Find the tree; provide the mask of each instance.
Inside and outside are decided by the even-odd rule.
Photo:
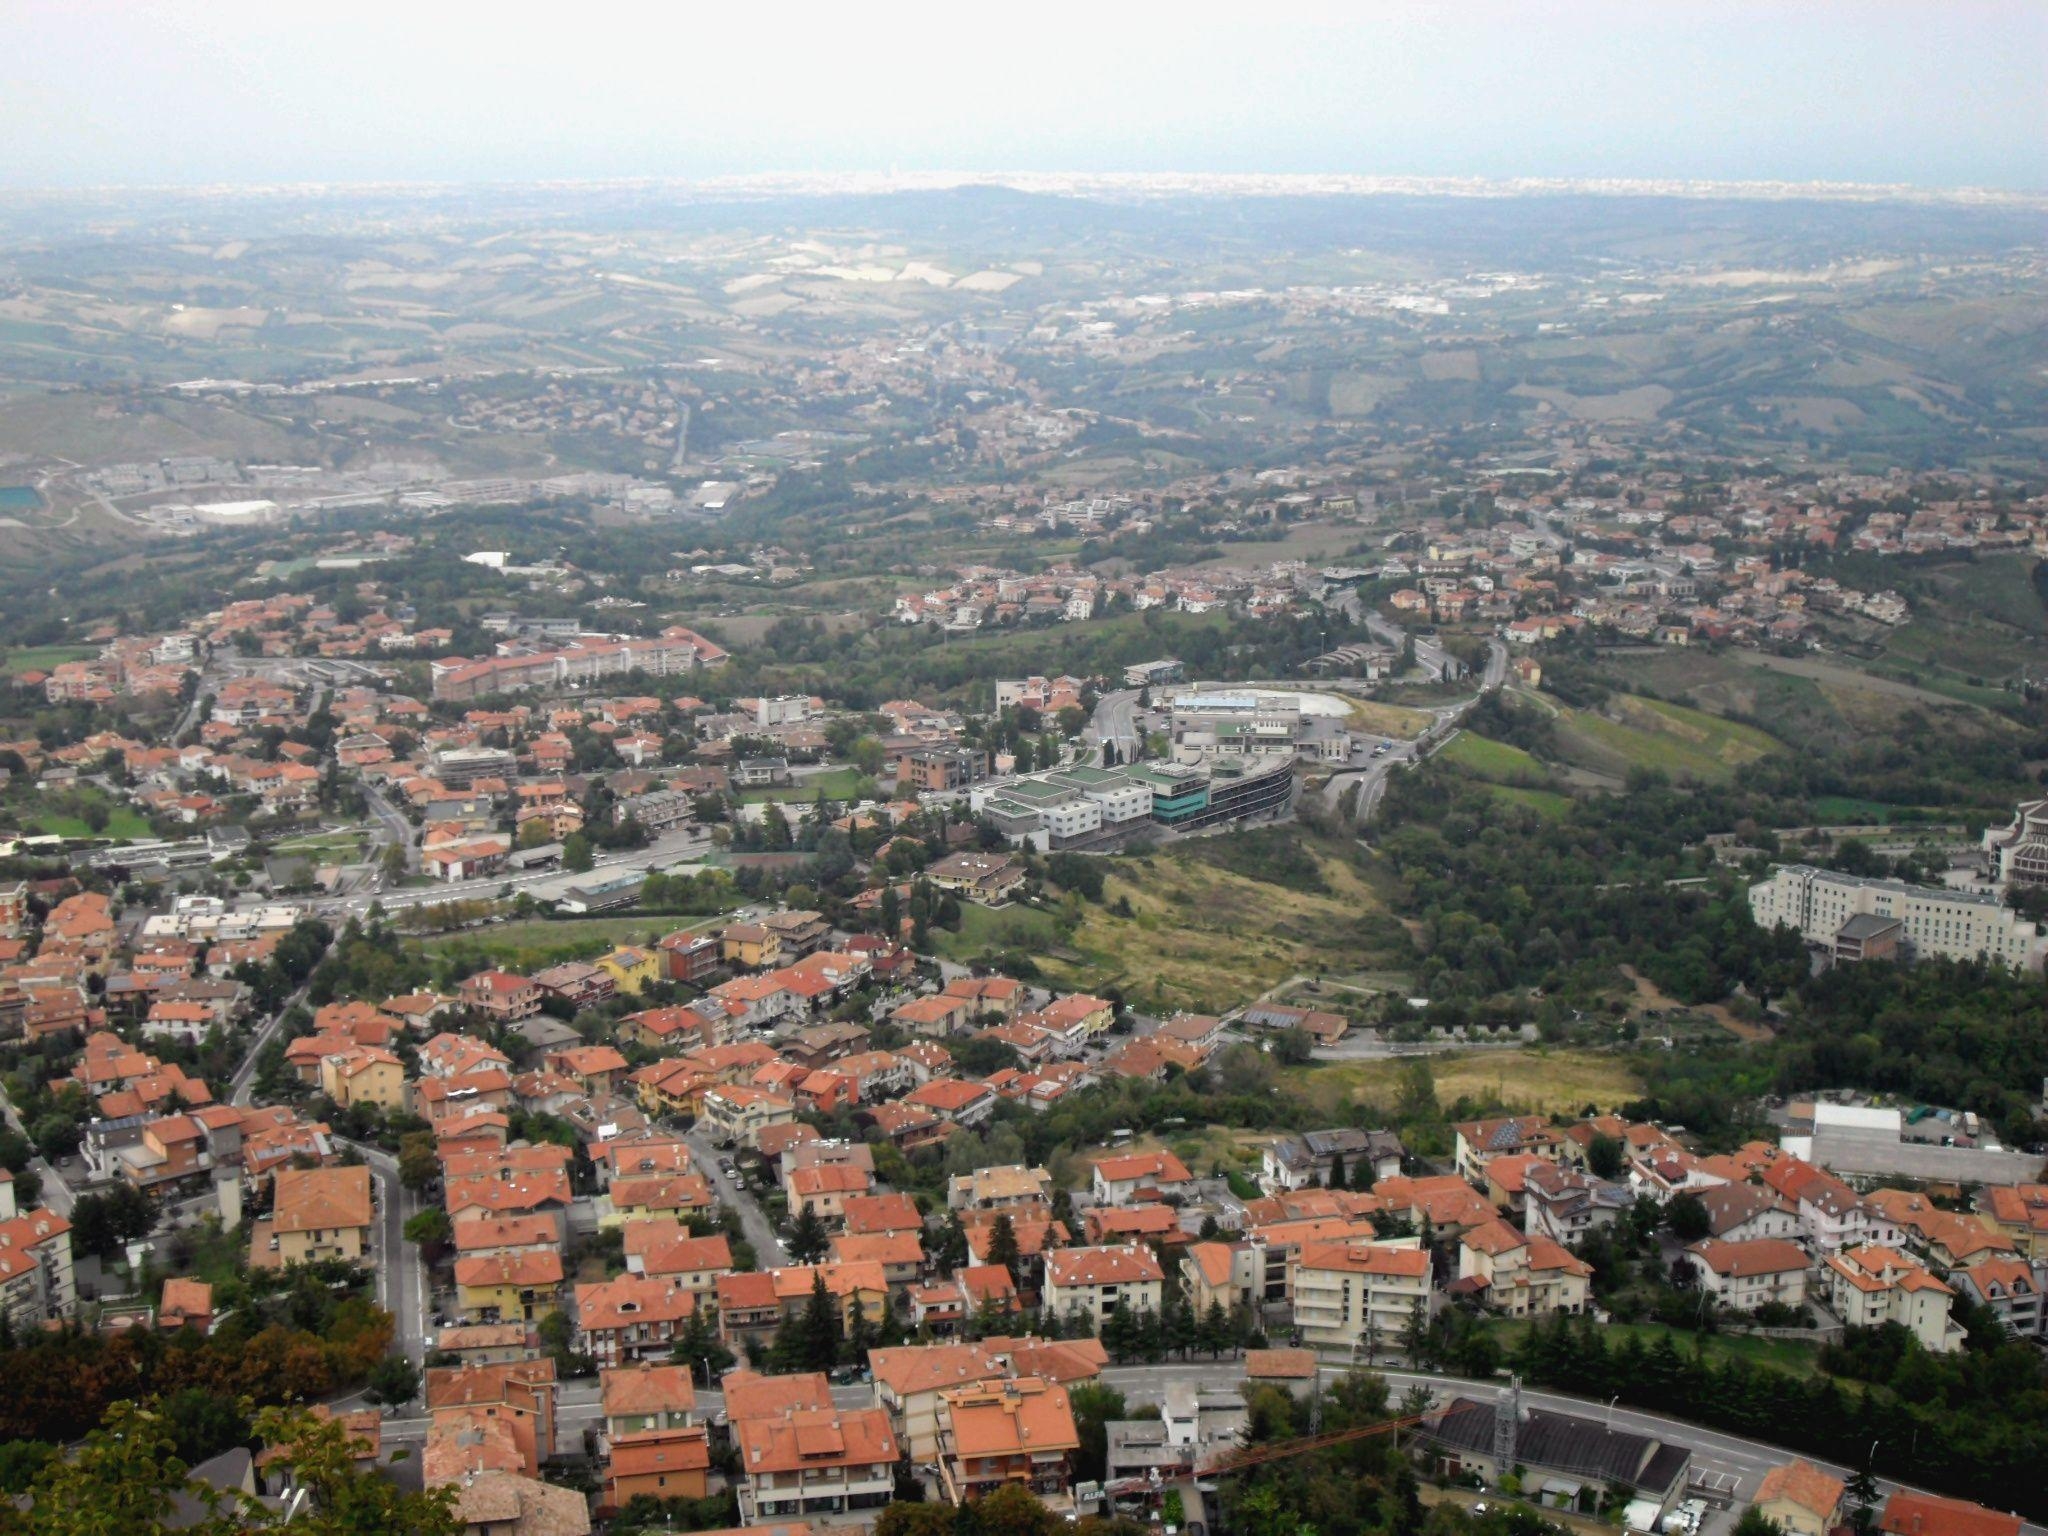
[[[445,1209],[436,1206],[423,1209],[407,1219],[403,1229],[404,1239],[422,1247],[424,1255],[431,1259],[445,1249],[453,1237],[453,1224]]]
[[[399,1178],[404,1188],[416,1194],[428,1188],[440,1175],[440,1165],[433,1132],[415,1132],[401,1138],[397,1161]]]
[[[353,1536],[357,1533],[389,1533],[393,1536],[453,1536],[464,1528],[453,1512],[454,1487],[411,1493],[377,1471],[364,1470],[355,1459],[359,1443],[339,1419],[322,1419],[302,1409],[271,1408],[258,1414],[255,1427],[258,1438],[270,1445],[308,1496],[308,1508],[293,1517],[291,1528],[318,1536]]]
[[[1763,1514],[1755,1504],[1747,1506],[1733,1529],[1733,1536],[1785,1536],[1784,1527]]]
[[[1008,1212],[998,1214],[990,1229],[987,1247],[987,1264],[1005,1269],[1015,1282],[1017,1277],[1020,1252],[1014,1225]]]
[[[1346,1164],[1342,1154],[1340,1150],[1333,1154],[1326,1181],[1326,1187],[1333,1190],[1341,1190],[1348,1187]]]
[[[418,1395],[421,1381],[419,1370],[405,1354],[387,1356],[372,1372],[364,1394],[366,1399],[374,1404],[395,1405],[405,1403]]]
[[[1626,1165],[1625,1151],[1621,1141],[1603,1134],[1595,1134],[1589,1143],[1587,1157],[1589,1170],[1600,1179],[1611,1181],[1620,1178]]]
[[[565,841],[562,861],[565,869],[572,872],[587,872],[594,867],[595,858],[592,843],[584,833],[580,831],[571,834]]]
[[[1074,1456],[1074,1476],[1077,1481],[1101,1481],[1106,1474],[1107,1456],[1107,1424],[1127,1417],[1127,1402],[1122,1392],[1094,1381],[1078,1383],[1069,1389],[1068,1399],[1080,1442]]]
[[[1695,1193],[1681,1192],[1670,1200],[1664,1208],[1663,1223],[1673,1236],[1684,1242],[1698,1241],[1712,1235],[1712,1221],[1707,1209]]]
[[[1865,1465],[1848,1479],[1845,1485],[1845,1500],[1849,1506],[1850,1525],[1859,1532],[1868,1532],[1875,1525],[1880,1495],[1877,1483],[1869,1466]]]
[[[792,1259],[799,1264],[813,1264],[823,1257],[829,1248],[829,1239],[824,1222],[812,1204],[806,1201],[801,1204],[792,1228],[787,1246]]]
[[[699,1308],[686,1320],[683,1330],[673,1339],[670,1356],[674,1362],[689,1365],[693,1371],[703,1369],[705,1386],[734,1363],[734,1356],[718,1337],[708,1308]]]
[[[118,1256],[127,1242],[146,1236],[156,1227],[157,1208],[145,1193],[127,1184],[117,1184],[105,1192],[83,1195],[75,1201],[71,1220],[74,1251],[110,1259]]]

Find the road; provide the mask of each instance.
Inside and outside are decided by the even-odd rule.
[[[1507,645],[1496,636],[1487,640],[1488,654],[1478,693],[1468,700],[1436,709],[1434,722],[1424,734],[1411,742],[1391,742],[1388,752],[1359,769],[1338,770],[1324,783],[1321,797],[1325,804],[1334,808],[1354,784],[1362,785],[1354,821],[1360,826],[1370,821],[1377,810],[1393,768],[1408,766],[1439,749],[1455,736],[1457,723],[1484,694],[1496,691],[1504,684],[1508,662]],[[1399,629],[1369,616],[1367,622],[1392,633],[1396,646],[1405,638]],[[1417,658],[1421,661],[1421,641]]]
[[[274,1038],[281,1026],[284,1015],[293,1007],[303,1003],[308,991],[302,986],[287,999],[281,1008],[266,1021],[253,1035],[241,1062],[229,1082],[227,1102],[236,1107],[246,1108],[252,1104],[253,1078],[259,1064],[259,1057],[265,1046]]]
[[[720,1151],[700,1125],[694,1125],[681,1136],[690,1149],[693,1166],[704,1174],[720,1201],[739,1212],[745,1238],[755,1251],[758,1267],[770,1268],[788,1265],[791,1260],[779,1236],[756,1200],[733,1175],[726,1174],[719,1164],[720,1157],[729,1157],[730,1153]]]
[[[1141,690],[1118,690],[1101,695],[1084,735],[1099,746],[1114,741],[1122,760],[1131,761],[1139,744],[1136,713]]]
[[[377,1187],[378,1221],[373,1258],[377,1277],[379,1305],[394,1316],[394,1345],[417,1365],[423,1360],[427,1301],[425,1269],[416,1246],[403,1239],[404,1222],[421,1207],[417,1199],[399,1181],[396,1158],[378,1149],[361,1143],[345,1143],[361,1154]]]
[[[383,794],[379,788],[365,779],[360,784],[366,804],[377,824],[368,861],[381,870],[381,854],[384,849],[394,844],[405,850],[405,870],[410,873],[417,868],[417,852],[413,845],[411,825]]]
[[[69,1220],[75,1203],[75,1194],[61,1172],[53,1165],[39,1155],[31,1158],[27,1167],[41,1180],[40,1204]],[[26,1127],[4,1090],[0,1090],[0,1112],[8,1128],[30,1140]]]
[[[387,911],[414,905],[436,905],[459,901],[495,899],[503,890],[515,893],[537,884],[561,880],[566,872],[557,869],[521,874],[501,874],[463,881],[437,883],[430,886],[367,892],[315,903],[319,910],[342,918],[365,913],[372,904],[381,904]],[[590,878],[632,870],[678,870],[690,873],[701,867],[690,860],[706,851],[702,838],[688,833],[673,833],[646,848],[596,856]]]

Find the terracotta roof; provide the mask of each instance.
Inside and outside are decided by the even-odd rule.
[[[1894,1492],[1884,1505],[1878,1528],[1895,1536],[2018,1536],[2023,1524],[2017,1515],[2005,1514],[1975,1503],[1901,1489]]]
[[[740,1452],[740,1471],[750,1477],[839,1466],[871,1466],[893,1463],[900,1456],[895,1434],[885,1409],[808,1409],[792,1411],[785,1416],[740,1419],[734,1422],[734,1437]]]
[[[1128,1247],[1064,1248],[1046,1256],[1046,1274],[1048,1284],[1065,1287],[1128,1283],[1163,1280],[1163,1273],[1156,1257],[1148,1249]]]
[[[1247,1350],[1244,1356],[1244,1375],[1256,1379],[1313,1379],[1317,1372],[1317,1358],[1314,1351],[1308,1349],[1280,1348]]]
[[[804,1373],[771,1377],[744,1370],[727,1372],[721,1383],[728,1419],[735,1425],[746,1419],[767,1416],[779,1416],[787,1412],[812,1409],[830,1411],[833,1403],[827,1378],[821,1373]]]
[[[1812,1262],[1803,1250],[1790,1241],[1781,1239],[1761,1239],[1743,1242],[1729,1242],[1708,1239],[1689,1245],[1688,1251],[1716,1273],[1724,1276],[1741,1277],[1806,1270]]]
[[[373,1215],[369,1169],[360,1165],[309,1169],[279,1168],[274,1177],[273,1230],[280,1232],[368,1227]]]
[[[602,1409],[607,1416],[693,1411],[696,1402],[694,1384],[688,1367],[677,1365],[630,1365],[603,1370],[601,1374]]]
[[[1824,1524],[1830,1522],[1844,1495],[1845,1485],[1842,1480],[1825,1473],[1806,1461],[1796,1460],[1772,1468],[1761,1481],[1753,1502],[1759,1505],[1781,1500],[1790,1502],[1821,1517]]]

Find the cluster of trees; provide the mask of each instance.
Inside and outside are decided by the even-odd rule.
[[[1705,886],[1672,887],[1673,879],[1715,875],[1703,837],[1734,824],[1739,806],[1734,796],[1708,789],[1679,790],[1657,774],[1636,775],[1625,793],[1574,802],[1567,815],[1554,819],[1503,802],[1453,767],[1436,762],[1420,771],[1393,776],[1384,803],[1379,849],[1402,884],[1400,906],[1420,920],[1424,952],[1419,977],[1431,996],[1478,1000],[1512,987],[1533,986],[1561,996],[1589,998],[1616,981],[1616,966],[1629,964],[1687,1003],[1719,1000],[1740,982],[1759,1001],[1790,991],[1807,973],[1803,946],[1794,935],[1757,929],[1737,881],[1724,876]]]
[[[266,1408],[250,1417],[239,1405],[228,1410],[241,1415],[242,1432],[232,1440],[270,1448],[308,1497],[287,1515],[239,1493],[215,1490],[189,1476],[195,1458],[183,1443],[181,1416],[190,1405],[174,1398],[146,1406],[128,1398],[110,1405],[103,1423],[91,1429],[74,1455],[49,1454],[20,1489],[21,1500],[0,1500],[0,1536],[84,1536],[88,1533],[177,1529],[203,1536],[229,1536],[276,1527],[322,1536],[371,1531],[397,1536],[454,1536],[463,1529],[453,1510],[454,1489],[408,1492],[390,1479],[355,1462],[353,1440],[341,1422],[300,1409]]]
[[[2041,1519],[2048,1511],[2048,1496],[2037,1471],[2048,1451],[2048,1370],[2032,1345],[2005,1337],[1994,1322],[1972,1316],[1969,1347],[1954,1356],[1931,1356],[1903,1329],[1854,1330],[1821,1357],[1824,1368],[1866,1383],[1848,1383],[1826,1374],[1805,1378],[1733,1358],[1716,1361],[1697,1349],[1682,1351],[1668,1333],[1648,1347],[1631,1333],[1611,1334],[1588,1319],[1559,1316],[1527,1333],[1512,1362],[1526,1380],[1600,1401],[1612,1397],[1851,1467],[1865,1467],[1876,1443],[1887,1476]]]
[[[125,1399],[171,1395],[190,1388],[264,1404],[319,1400],[366,1381],[386,1356],[392,1337],[392,1319],[369,1301],[329,1288],[338,1278],[345,1286],[360,1275],[329,1276],[309,1270],[290,1290],[227,1313],[209,1338],[134,1329],[110,1337],[71,1330],[0,1339],[0,1440],[71,1442],[98,1426],[112,1405]]]

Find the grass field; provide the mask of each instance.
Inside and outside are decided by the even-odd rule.
[[[8,652],[0,660],[0,672],[11,677],[33,670],[48,671],[65,662],[90,659],[98,654],[97,648],[88,646],[53,645],[25,648]]]
[[[1619,775],[1639,767],[1709,782],[1727,779],[1738,768],[1783,748],[1781,743],[1763,731],[1681,705],[1617,694],[1607,706],[1618,719],[1607,714],[1559,709],[1559,739],[1564,760],[1596,772]]]
[[[1428,1058],[1438,1102],[1447,1108],[1460,1098],[1495,1102],[1521,1113],[1577,1112],[1590,1103],[1608,1110],[1641,1094],[1643,1080],[1628,1060],[1614,1054],[1580,1049],[1525,1049],[1445,1054]],[[1354,1103],[1392,1107],[1414,1058],[1381,1058],[1366,1060],[1310,1064],[1286,1069],[1283,1077],[1289,1088],[1320,1110],[1335,1115]]]
[[[856,767],[847,766],[797,780],[793,785],[746,790],[741,793],[742,802],[772,801],[811,803],[821,792],[827,800],[849,800],[857,795],[865,779]]]
[[[1710,1360],[1737,1359],[1758,1367],[1774,1369],[1801,1376],[1818,1375],[1818,1344],[1796,1339],[1781,1339],[1719,1333],[1696,1333],[1655,1323],[1610,1323],[1601,1325],[1610,1347],[1618,1345],[1620,1335],[1634,1336],[1645,1348],[1652,1348],[1667,1335],[1681,1352],[1689,1356],[1697,1343]],[[1500,1319],[1489,1326],[1504,1351],[1513,1352],[1533,1325],[1526,1320]]]
[[[1352,700],[1348,723],[1353,729],[1381,736],[1411,741],[1429,727],[1434,717],[1427,712],[1369,700]]]
[[[967,902],[962,908],[962,919],[958,932],[934,928],[931,939],[941,955],[963,963],[989,950],[1014,949],[1037,954],[1057,941],[1052,915],[1023,906],[994,910]]]
[[[1035,958],[1048,981],[1063,988],[1120,987],[1133,1006],[1152,1013],[1180,1008],[1213,1013],[1247,1001],[1292,976],[1322,972],[1340,976],[1367,969],[1404,970],[1412,957],[1407,939],[1379,894],[1347,860],[1310,848],[1324,890],[1305,889],[1229,870],[1201,856],[1200,844],[1181,850],[1111,861],[1103,904],[1089,904],[1085,918],[1066,946]],[[1120,917],[1111,908],[1128,899],[1132,916]]]
[[[571,960],[591,958],[624,944],[648,944],[678,929],[707,926],[724,920],[639,915],[556,921],[519,921],[448,935],[426,941],[422,947],[430,955],[457,946],[481,950],[496,962],[513,970],[528,971]]]
[[[1570,796],[1553,790],[1510,785],[1488,784],[1487,790],[1492,799],[1532,810],[1549,820],[1561,820],[1569,814],[1573,802]]]
[[[1441,751],[1442,758],[1496,784],[1543,784],[1550,775],[1541,762],[1523,749],[1465,731]]]
[[[127,805],[109,804],[109,821],[103,830],[94,832],[81,817],[66,815],[38,814],[34,805],[22,806],[20,820],[23,828],[36,827],[47,835],[78,839],[105,838],[120,840],[143,840],[155,835],[148,821]],[[5,820],[5,813],[0,811],[0,820]]]

